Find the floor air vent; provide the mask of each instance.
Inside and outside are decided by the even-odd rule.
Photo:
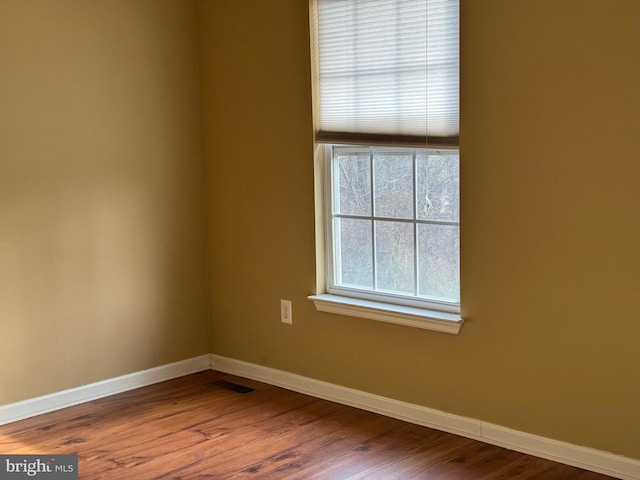
[[[214,388],[220,388],[242,394],[246,394],[255,391],[255,389],[245,386],[231,382],[223,380],[217,380],[206,385]]]

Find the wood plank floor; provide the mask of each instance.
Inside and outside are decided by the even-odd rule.
[[[212,371],[206,371],[79,405],[0,427],[0,453],[79,454],[80,479],[107,479],[130,480],[163,479],[183,480],[198,479],[374,479],[495,480],[499,479],[594,480],[611,478],[449,434],[300,394],[261,383]],[[223,380],[256,389],[251,393],[241,394],[210,383]]]

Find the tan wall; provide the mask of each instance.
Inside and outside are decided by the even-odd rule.
[[[203,170],[200,133],[195,12],[192,3],[179,0],[0,0],[0,403],[11,402],[213,351],[220,354],[582,445],[640,458],[639,326],[634,308],[640,281],[639,179],[640,175],[640,68],[638,61],[640,3],[635,0],[462,0],[462,93],[463,313],[468,322],[458,336],[315,312],[306,296],[315,290],[315,268],[312,138],[307,9],[306,0],[198,0],[208,201],[211,319],[207,318],[203,212]],[[279,298],[293,299],[293,327],[279,323]]]
[[[640,65],[636,60],[640,39],[640,3],[635,0],[462,0],[462,275],[463,313],[468,322],[458,336],[315,312],[307,297],[315,289],[313,174],[307,12],[306,0],[203,0],[198,2],[204,94],[205,142],[209,172],[209,226],[211,233],[212,352],[558,439],[640,458],[639,430],[640,380],[639,326],[636,303],[640,289],[640,188]],[[293,327],[279,324],[279,298],[293,299]]]
[[[208,351],[203,218],[203,164],[199,107],[195,4],[181,0],[0,0],[0,404],[11,402],[195,356]]]

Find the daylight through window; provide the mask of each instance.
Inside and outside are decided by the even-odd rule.
[[[460,288],[459,121],[459,28],[459,0],[317,0],[315,5],[316,141],[324,145],[327,292],[331,294],[448,312],[459,312]]]

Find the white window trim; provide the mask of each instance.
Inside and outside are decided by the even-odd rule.
[[[384,293],[374,293],[370,294],[358,291],[353,293],[358,296],[352,296],[329,293],[321,293],[307,297],[313,301],[317,311],[373,320],[417,328],[458,335],[464,321],[459,313],[459,304],[453,304],[445,303],[429,308],[430,304],[436,302],[404,300],[405,305],[380,301],[384,297]],[[330,225],[331,210],[329,206],[332,196],[328,165],[332,157],[330,145],[322,145],[316,150],[317,160],[321,167],[316,170],[316,174],[321,175],[322,181],[317,187],[322,191],[322,200],[318,199],[324,213],[317,216],[318,227],[325,231],[325,243],[322,248],[325,259],[322,266],[326,277],[322,285],[318,284],[319,292],[327,292],[329,286],[327,281],[333,273],[332,268],[332,247],[325,249],[333,240]],[[346,287],[339,290],[348,290]]]
[[[380,321],[418,328],[453,334],[458,334],[464,321],[459,314],[450,313],[360,299],[329,294],[320,294],[307,297],[313,301],[318,311]]]
[[[396,147],[392,146],[371,146],[337,145],[326,144],[322,146],[323,154],[325,187],[324,192],[325,223],[326,273],[327,284],[325,292],[332,295],[351,297],[382,303],[389,303],[424,309],[454,313],[460,313],[460,303],[446,300],[447,299],[425,298],[386,291],[354,287],[334,283],[336,274],[335,265],[336,259],[334,229],[333,206],[336,196],[333,185],[333,162],[334,150],[361,152],[367,151],[371,155],[381,151],[386,153],[393,152]],[[434,149],[425,149],[432,154],[438,155],[446,151]],[[414,150],[412,148],[398,147],[398,152]],[[449,150],[458,151],[458,148]]]

